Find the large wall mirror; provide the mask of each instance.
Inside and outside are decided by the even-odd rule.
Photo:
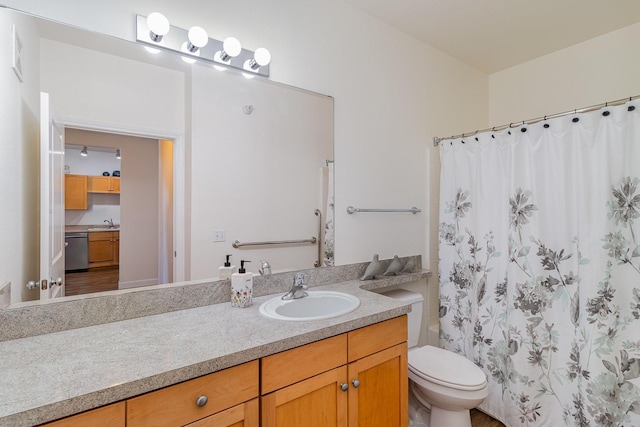
[[[139,44],[63,25],[6,8],[0,8],[0,53],[14,65],[0,71],[0,104],[2,144],[0,166],[10,178],[0,186],[3,205],[16,207],[0,213],[0,230],[5,241],[16,241],[14,247],[1,249],[0,296],[10,294],[12,303],[40,299],[37,290],[27,290],[26,282],[40,280],[40,234],[46,231],[46,213],[39,213],[42,175],[37,169],[40,160],[40,92],[48,93],[52,112],[64,129],[67,148],[61,155],[68,175],[88,176],[89,184],[87,207],[65,209],[65,224],[48,232],[57,234],[85,228],[93,232],[112,221],[119,233],[117,258],[119,290],[180,281],[215,278],[227,255],[235,265],[246,259],[248,270],[257,273],[263,261],[268,261],[274,272],[331,265],[333,256],[333,98],[259,77],[248,78],[239,71],[216,69],[209,64],[187,64],[180,56],[166,52],[153,53]],[[77,158],[66,162],[64,156],[77,156],[85,145],[98,153],[119,153],[118,191],[107,194],[91,188],[91,179],[115,172],[112,165],[85,169]],[[283,244],[251,244],[266,242],[290,242]]]

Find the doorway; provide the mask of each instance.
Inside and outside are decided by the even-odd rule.
[[[174,242],[174,141],[93,129],[66,127],[66,146],[93,147],[97,150],[118,150],[121,163],[118,170],[120,189],[118,194],[108,194],[88,192],[87,210],[65,210],[66,228],[84,226],[95,232],[98,227],[109,220],[117,225],[117,250],[112,263],[90,263],[86,271],[67,274],[67,284],[73,287],[67,295],[108,290],[133,288],[171,282],[175,281],[174,256],[175,251]],[[116,171],[96,169],[78,169],[78,163],[69,172],[91,176],[113,174]]]

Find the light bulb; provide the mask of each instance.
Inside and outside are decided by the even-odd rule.
[[[223,43],[223,47],[224,51],[227,55],[231,57],[235,57],[239,55],[241,51],[241,44],[237,38],[231,37],[227,37]]]
[[[256,62],[259,66],[265,66],[269,64],[271,60],[271,55],[269,51],[265,48],[259,48],[255,51],[254,58]]]
[[[170,29],[170,25],[168,20],[165,16],[158,12],[152,12],[147,18],[147,25],[150,31],[150,37],[153,42],[160,42],[164,36],[168,33]]]
[[[236,38],[232,37],[229,37],[224,40],[223,45],[223,50],[216,52],[214,56],[214,61],[221,62],[226,64],[230,64],[231,58],[238,56],[242,50],[240,42]]]
[[[269,51],[265,48],[258,48],[254,54],[254,58],[250,60],[245,61],[243,68],[248,71],[257,72],[261,66],[265,66],[269,64],[271,60],[271,55]]]
[[[203,28],[196,26],[190,28],[188,32],[188,36],[189,42],[187,47],[190,52],[194,52],[203,47],[207,44],[209,40],[207,32]]]
[[[83,148],[81,150],[80,155],[84,157],[88,156],[88,151],[87,146],[83,146]]]

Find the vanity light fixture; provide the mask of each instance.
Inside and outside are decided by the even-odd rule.
[[[147,17],[146,22],[149,32],[149,36],[152,42],[156,43],[160,43],[165,35],[169,32],[171,27],[169,21],[165,16],[158,12],[153,12]]]
[[[120,160],[121,158],[121,154],[120,149],[116,149],[116,159]]]
[[[83,146],[83,147],[80,152],[80,155],[84,157],[88,156],[88,151],[87,146]]]
[[[233,37],[226,38],[224,42],[209,37],[206,31],[199,27],[193,27],[188,31],[184,29],[170,25],[168,20],[159,13],[155,12],[148,17],[137,15],[136,24],[136,41],[155,49],[174,52],[182,55],[183,61],[192,63],[198,61],[209,63],[219,69],[232,68],[242,71],[250,70],[252,75],[269,76],[269,65],[271,56],[267,49],[260,48],[254,52],[243,48],[238,40]],[[166,23],[165,28],[158,23]]]

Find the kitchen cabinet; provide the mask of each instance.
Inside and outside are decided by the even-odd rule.
[[[255,427],[259,426],[259,406],[258,402],[259,386],[259,362],[256,360],[174,385],[127,400],[126,427],[169,426],[207,427],[212,426]]]
[[[88,426],[97,427],[125,427],[125,414],[126,406],[125,402],[120,402],[102,407],[42,425],[42,427],[84,427]]]
[[[88,233],[88,250],[89,268],[98,267],[114,266],[119,264],[119,231],[97,231]]]
[[[106,176],[88,176],[88,192],[93,193],[99,193],[120,194],[120,177]]]
[[[87,195],[88,183],[88,179],[86,175],[65,174],[65,210],[86,210],[88,207],[88,199]]]
[[[407,427],[408,421],[407,316],[403,316],[263,358],[261,362],[261,426],[266,427],[283,427],[303,425],[313,427],[340,426]]]

